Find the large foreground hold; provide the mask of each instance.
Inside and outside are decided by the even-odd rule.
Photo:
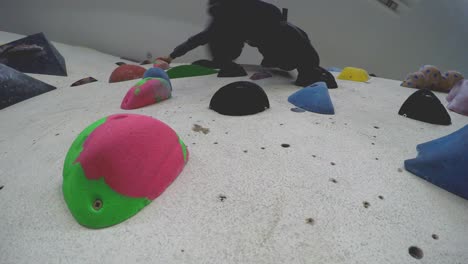
[[[185,145],[174,131],[167,125],[160,121],[147,116],[130,114],[117,114],[97,121],[80,133],[71,146],[65,160],[63,172],[63,192],[66,203],[73,216],[81,225],[91,228],[102,228],[111,226],[122,222],[136,214],[153,200],[162,194],[167,187],[171,184],[182,171],[189,156]]]
[[[67,73],[65,61],[63,57],[53,45],[53,44],[49,42],[43,33],[38,33],[0,46],[0,63],[4,64],[19,71],[26,73],[45,74],[63,76],[67,76]]]
[[[55,87],[40,81],[20,72],[17,71],[5,65],[0,64],[0,109],[2,109],[17,103],[50,91],[56,89]]]
[[[418,155],[417,158],[405,161],[405,168],[410,172],[446,190],[462,197],[468,200],[468,126],[465,127],[450,135],[417,146]]]
[[[406,117],[428,123],[440,125],[451,125],[451,120],[450,116],[445,108],[435,94],[425,88],[424,90],[420,90],[414,93],[405,101],[400,110],[398,114]]]
[[[255,83],[243,81],[239,81],[227,85],[219,89],[212,98],[210,104],[210,109],[224,115],[235,116],[242,116],[255,114],[261,112],[270,107],[268,97],[263,89]]]

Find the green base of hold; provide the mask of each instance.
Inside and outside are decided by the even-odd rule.
[[[180,65],[182,66],[177,66],[168,70],[167,73],[170,79],[201,76],[210,75],[218,73],[218,71],[213,69],[208,68],[197,65]]]

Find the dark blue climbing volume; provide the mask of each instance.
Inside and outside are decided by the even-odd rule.
[[[15,70],[5,65],[0,64],[0,109],[2,109],[22,101],[33,97],[50,91],[56,89],[56,88],[48,84],[44,83],[40,81]]]
[[[43,33],[38,33],[0,46],[0,62],[10,67],[22,72],[27,73],[43,74],[63,76],[67,76],[65,60],[55,47],[49,42]]]

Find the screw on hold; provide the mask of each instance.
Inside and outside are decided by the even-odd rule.
[[[93,207],[96,211],[100,211],[98,210],[102,209],[103,205],[103,203],[100,199],[96,199],[93,203]]]

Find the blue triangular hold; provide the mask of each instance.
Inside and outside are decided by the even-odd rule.
[[[304,109],[308,111],[322,114],[333,115],[335,114],[334,108],[330,97],[326,83],[322,82],[317,82],[296,92],[288,98],[288,101],[293,104],[297,107]]]
[[[449,135],[417,146],[418,155],[415,159],[405,160],[405,169],[421,178],[426,180],[437,186],[468,200],[468,125],[463,128]]]

